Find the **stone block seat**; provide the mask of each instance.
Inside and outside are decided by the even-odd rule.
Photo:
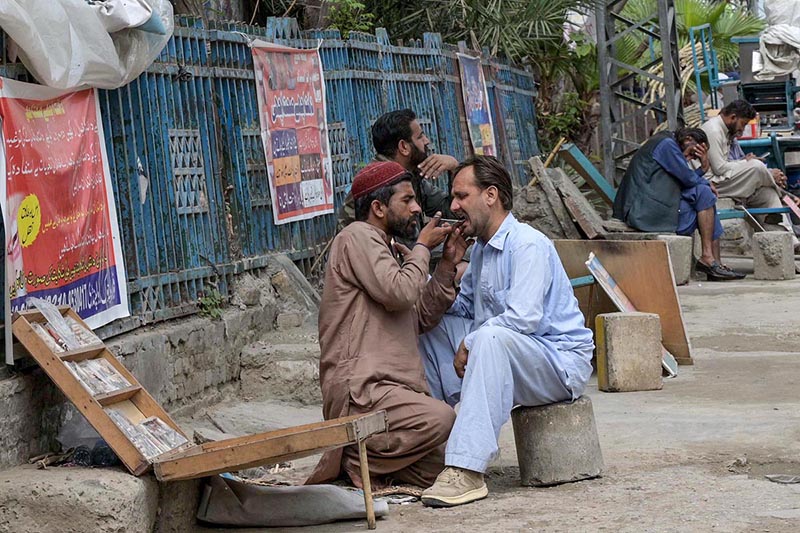
[[[521,484],[525,486],[549,486],[599,477],[604,467],[591,400],[585,395],[572,402],[563,402],[533,407],[519,406],[513,409],[511,415],[520,470]]]

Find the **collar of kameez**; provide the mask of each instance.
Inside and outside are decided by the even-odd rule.
[[[391,238],[382,230],[376,226],[373,225],[365,221],[361,221],[372,230],[375,231],[391,250],[394,251],[391,243]]]
[[[490,239],[487,244],[501,251],[503,250],[505,241],[509,232],[510,232],[512,225],[517,221],[511,212],[509,212],[499,228]]]

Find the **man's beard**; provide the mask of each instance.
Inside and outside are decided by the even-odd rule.
[[[419,229],[416,215],[412,215],[411,217],[404,219],[400,217],[395,217],[390,214],[388,221],[388,229],[390,234],[401,239],[411,240],[416,239],[419,233]]]
[[[415,144],[411,143],[412,151],[410,157],[410,163],[415,170],[420,164],[426,160],[428,156],[426,151],[420,150]]]

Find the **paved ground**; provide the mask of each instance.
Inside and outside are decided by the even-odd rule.
[[[431,510],[418,503],[391,507],[389,517],[378,522],[379,532],[476,530],[485,531],[725,531],[800,531],[800,485],[779,485],[763,478],[768,473],[800,474],[800,327],[800,279],[788,282],[695,283],[679,289],[685,320],[693,347],[695,366],[681,367],[679,377],[665,382],[663,391],[610,394],[598,392],[594,378],[587,391],[593,401],[606,467],[604,478],[545,489],[519,488],[511,425],[504,428],[501,438],[501,457],[489,475],[490,495],[486,500],[458,508]],[[223,405],[215,415],[230,422],[243,413],[268,412],[274,425],[280,425],[284,417],[297,424],[320,416],[314,408],[299,408],[280,416],[267,405]],[[366,530],[364,522],[349,522],[310,528],[293,528],[292,533]],[[314,461],[297,462],[288,477],[300,480]]]

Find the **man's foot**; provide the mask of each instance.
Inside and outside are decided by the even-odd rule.
[[[449,507],[468,503],[485,498],[488,494],[488,489],[484,481],[483,474],[456,467],[445,467],[432,486],[423,492],[421,498],[423,504],[432,507]]]
[[[746,278],[746,274],[738,271],[736,271],[724,264],[720,264],[720,267],[726,271],[733,274],[735,276],[733,279],[737,280]]]
[[[696,266],[696,270],[705,273],[708,281],[725,281],[743,279],[745,275],[734,271],[728,267],[724,267],[715,261],[708,265],[700,261],[697,261]]]

